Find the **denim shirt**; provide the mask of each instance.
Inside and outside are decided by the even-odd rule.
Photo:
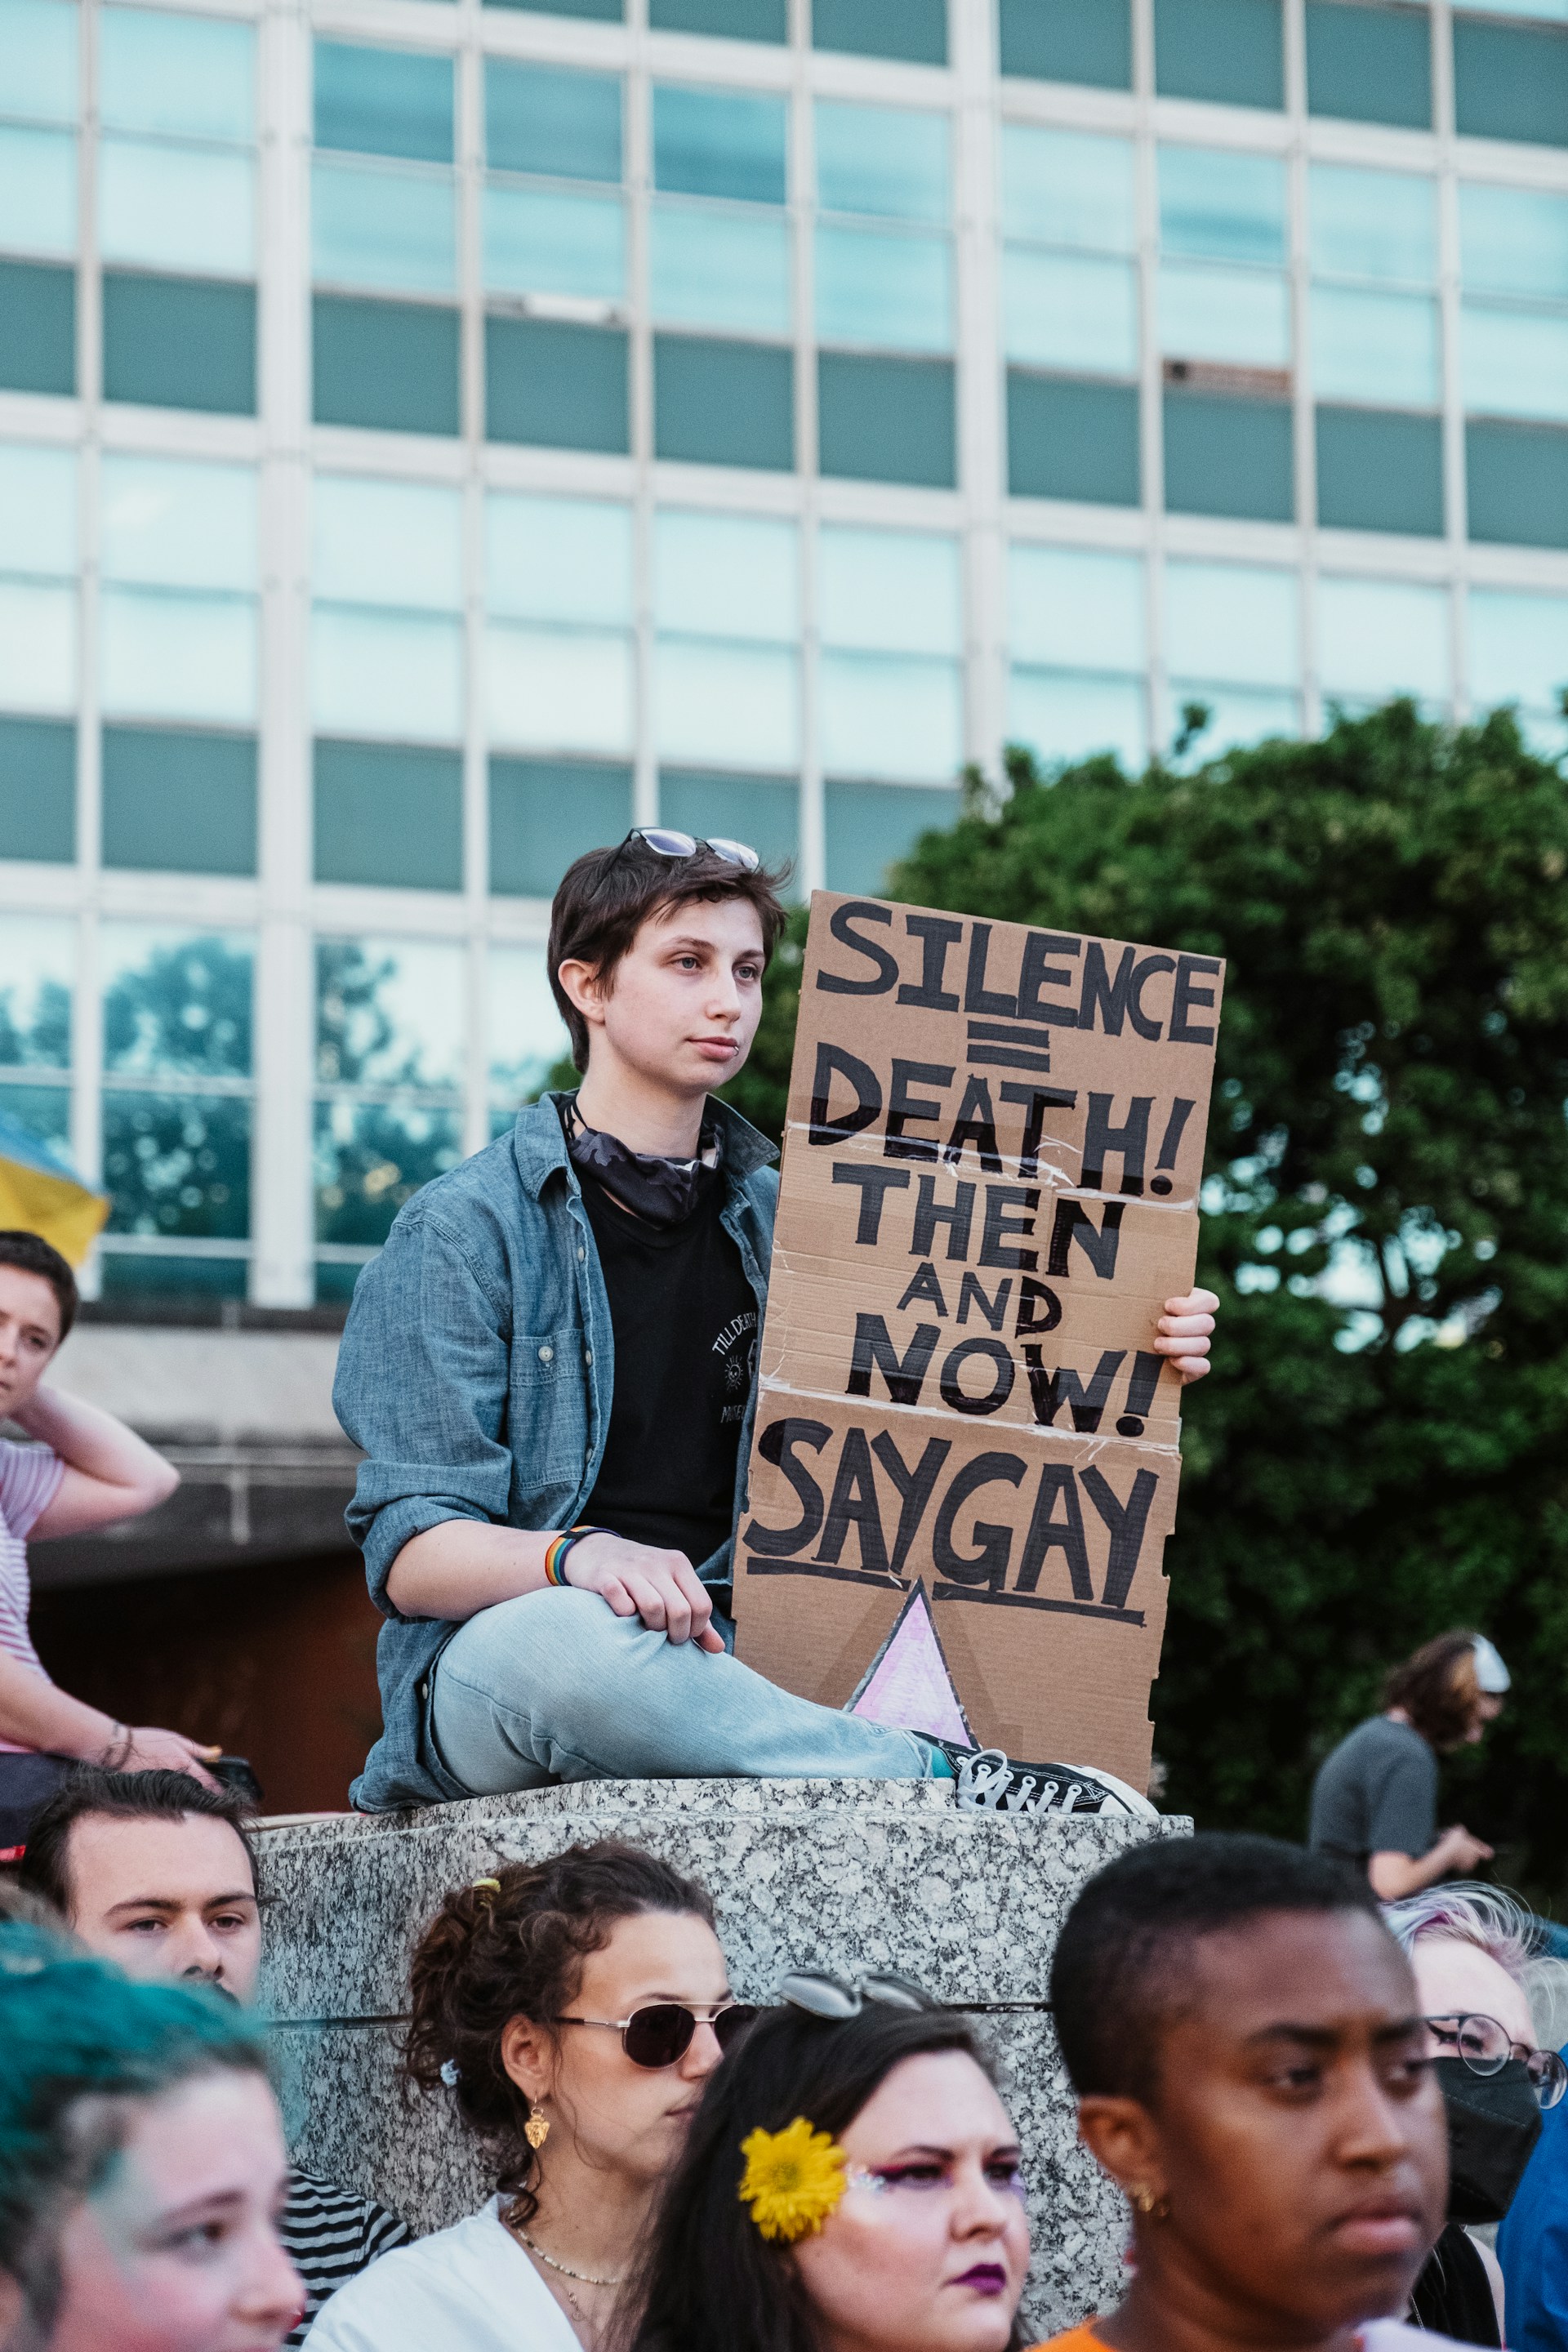
[[[555,1095],[521,1111],[512,1132],[421,1189],[397,1216],[383,1251],[358,1280],[339,1356],[332,1402],[343,1429],[365,1453],[346,1521],[364,1556],[370,1595],[384,1616],[376,1651],[384,1727],[350,1795],[354,1806],[372,1811],[468,1795],[445,1769],[426,1736],[428,1676],[457,1623],[401,1615],[385,1591],[393,1561],[413,1536],[454,1517],[530,1529],[565,1528],[580,1517],[598,1475],[610,1420],[615,1349],[608,1297],[579,1181],[566,1153]],[[726,1182],[720,1221],[737,1244],[763,1319],[777,1194],[774,1148],[727,1105],[715,1101]],[[738,1445],[735,1516],[743,1508],[755,1399],[754,1381]],[[732,1536],[699,1570],[710,1583],[728,1580]]]

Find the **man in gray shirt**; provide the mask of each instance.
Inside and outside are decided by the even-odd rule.
[[[1479,1740],[1500,1711],[1510,1675],[1496,1649],[1484,1635],[1458,1632],[1438,1636],[1390,1675],[1385,1687],[1386,1711],[1360,1724],[1330,1754],[1316,1775],[1311,1798],[1310,1844],[1342,1854],[1365,1872],[1381,1900],[1395,1901],[1447,1877],[1467,1875],[1494,1850],[1458,1824],[1437,1832],[1438,1754]]]

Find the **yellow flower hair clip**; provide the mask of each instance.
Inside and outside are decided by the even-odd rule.
[[[758,2127],[741,2145],[747,2164],[738,2192],[741,2200],[750,2205],[752,2219],[763,2238],[790,2243],[817,2231],[846,2190],[846,2155],[827,2133],[815,2130],[805,2117],[797,2117],[784,2130],[773,2134]]]

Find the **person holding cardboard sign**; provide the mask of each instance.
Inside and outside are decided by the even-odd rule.
[[[359,1282],[341,1351],[334,1401],[341,1421],[366,1454],[348,1517],[384,1622],[378,1653],[385,1727],[352,1796],[366,1811],[595,1777],[945,1777],[964,1772],[937,1740],[801,1700],[736,1661],[725,1607],[755,1409],[757,1341],[766,1295],[777,1191],[772,1146],[710,1091],[743,1066],[761,1013],[763,976],[785,919],[773,880],[746,846],[642,828],[571,867],[552,905],[549,970],[583,1085],[523,1108],[511,1133],[418,1192]],[[1197,1291],[1171,1302],[1152,1345],[1190,1380],[1205,1371],[1215,1297]],[[1080,1808],[1114,1801],[1087,1774],[1077,1774]]]

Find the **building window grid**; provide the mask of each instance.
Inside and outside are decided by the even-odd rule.
[[[1393,563],[1394,577],[1458,582],[1465,578],[1483,583],[1488,593],[1525,587],[1521,572],[1543,593],[1562,593],[1568,584],[1568,562],[1550,554],[1533,556],[1525,567],[1512,563],[1506,551],[1467,550],[1462,538],[1461,519],[1450,498],[1447,541],[1440,547],[1411,554],[1408,562],[1386,547],[1367,550],[1363,562],[1366,573],[1383,575]],[[1343,160],[1364,159],[1370,164],[1397,163],[1407,169],[1422,153],[1436,166],[1441,129],[1427,142],[1407,132],[1396,143],[1368,125],[1348,133],[1344,125],[1333,125],[1333,137],[1323,141],[1318,122],[1303,125],[1289,115],[1280,127],[1290,139],[1305,129],[1308,152]],[[1436,170],[1443,217],[1443,260],[1438,287],[1445,312],[1443,415],[1451,453],[1463,430],[1450,311],[1457,307],[1456,173],[1446,160]],[[1496,148],[1489,150],[1484,175],[1459,154],[1468,176],[1483,176],[1489,181],[1568,186],[1568,163],[1560,156],[1537,151],[1495,164]],[[79,1115],[91,1102],[102,1080],[100,1054],[93,1050],[92,1020],[78,1020],[73,1061],[79,1115],[77,1129],[78,1160],[90,1173],[94,1156]],[[90,709],[96,698],[91,677],[94,593],[92,578],[83,575],[83,675],[79,709],[83,719],[81,757],[83,802],[91,800],[94,761]],[[486,904],[480,912],[471,892],[466,916],[458,907],[450,910],[462,935],[468,936],[478,923],[489,937],[538,937],[538,917],[523,908],[509,921]],[[1096,532],[1091,519],[1062,517],[1062,527],[1042,534],[1037,519],[1018,518],[1012,536],[1025,541],[1042,536],[1058,546],[1081,538],[1086,544],[1110,544],[1110,539]],[[1157,496],[1158,481],[1151,475],[1145,481],[1143,505],[1137,521],[1137,545],[1155,551],[1173,536]],[[808,698],[815,633],[811,624],[813,563],[807,531],[802,563],[803,644]],[[79,265],[85,281],[96,276],[97,237],[92,205],[79,205]],[[96,827],[86,827],[77,846],[79,886],[96,906],[99,894],[93,879]],[[1229,530],[1209,530],[1197,519],[1183,518],[1175,531],[1184,547],[1230,541],[1237,534]],[[96,928],[91,906],[84,906],[81,971],[78,987],[79,1003],[91,992],[92,935]],[[549,18],[507,20],[506,34],[529,48],[533,33],[540,31],[542,50],[549,49]],[[1304,577],[1301,599],[1303,642],[1302,679],[1310,698],[1313,686],[1312,665],[1304,653],[1314,598]],[[646,729],[639,729],[639,769],[642,778],[637,814],[644,817],[653,813],[647,804],[652,766],[646,750]],[[933,501],[902,492],[875,494],[889,511],[930,509]],[[1451,108],[1451,78],[1443,60],[1436,77],[1436,110],[1439,126]],[[821,494],[814,482],[795,486],[795,511],[805,520],[809,509],[821,506]],[[798,280],[810,266],[808,255],[797,257],[796,341],[807,342],[808,307],[798,300]],[[1296,533],[1305,567],[1312,562],[1314,534],[1307,509]],[[1293,265],[1299,279],[1307,268],[1306,241],[1298,220],[1292,236]],[[809,55],[795,60],[796,91],[816,87]],[[1297,373],[1299,404],[1310,398],[1308,353],[1303,344]],[[1435,0],[1436,47],[1441,60],[1449,11],[1441,0]],[[468,57],[477,64],[472,11],[462,10],[462,34]],[[1457,647],[1463,635],[1466,597],[1458,593],[1451,596]],[[1158,610],[1162,564],[1151,559],[1147,565],[1151,603]],[[479,299],[479,270],[465,266],[463,293],[468,305]],[[1159,683],[1159,631],[1156,625],[1149,646],[1151,686]],[[184,436],[174,425],[163,442],[154,429],[153,440],[173,455],[181,448]],[[105,415],[110,441],[114,437],[112,407],[103,413],[89,397],[87,413],[90,424]],[[651,510],[651,490],[645,477],[639,479],[635,504],[645,512]],[[813,785],[811,743],[815,730],[807,727],[803,773],[809,789]],[[91,142],[84,141],[80,179],[89,185],[92,174]],[[1147,27],[1140,21],[1136,24],[1135,56],[1147,59]],[[1465,707],[1463,663],[1455,661],[1456,700],[1461,709]],[[731,496],[731,485],[721,485],[700,494],[722,506]],[[1230,144],[1228,124],[1212,131],[1205,123],[1205,137],[1216,144]],[[84,498],[84,555],[93,529],[87,520],[96,501]],[[1115,112],[1114,94],[1095,94],[1106,115]],[[647,626],[647,598],[638,595],[639,632]],[[535,469],[547,480],[554,470],[547,458]],[[256,894],[237,884],[231,894],[240,900]],[[87,41],[83,43],[82,75],[90,77]],[[1125,105],[1126,126],[1131,130],[1135,99]],[[1311,726],[1319,714],[1310,698],[1305,720]],[[605,67],[623,52],[605,45]],[[1346,571],[1347,562],[1336,554],[1331,567],[1337,573]],[[1147,0],[1137,0],[1136,20],[1147,15]],[[477,146],[464,142],[463,155],[474,154],[477,172]],[[624,53],[627,66],[631,61],[631,37],[627,35]],[[477,211],[471,247],[478,262]],[[807,819],[802,828],[807,839],[817,828]],[[467,162],[459,167],[459,185],[469,174]],[[462,242],[465,254],[470,247],[470,236],[466,227]],[[1357,556],[1351,557],[1350,569],[1363,568]],[[83,383],[90,396],[90,378],[84,368]],[[264,272],[269,265],[264,247],[260,262]],[[595,27],[595,37],[610,32],[610,27]],[[1145,250],[1140,265],[1146,269],[1149,257]],[[479,37],[480,42],[489,36],[489,25]],[[1030,119],[1039,119],[1037,110],[1028,109]],[[1071,119],[1081,122],[1083,115],[1076,111]],[[1016,88],[1010,91],[1010,114]],[[94,12],[84,8],[83,16],[89,19]],[[640,433],[637,446],[647,446]],[[465,202],[464,213],[476,209]]]

